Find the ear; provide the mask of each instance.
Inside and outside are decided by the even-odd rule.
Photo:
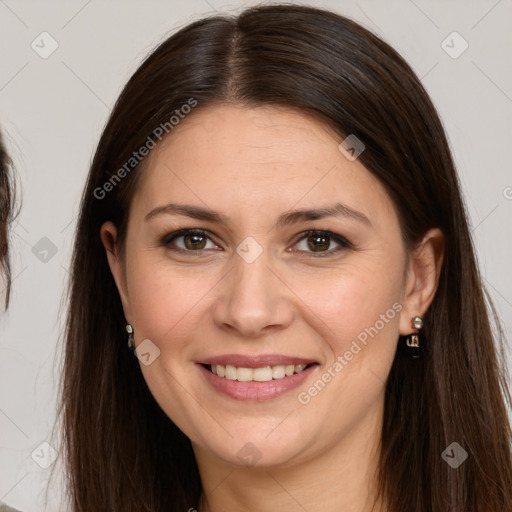
[[[400,324],[399,329],[400,335],[408,335],[418,331],[412,327],[412,318],[416,316],[424,316],[433,300],[438,286],[444,252],[444,236],[441,230],[437,228],[433,228],[426,233],[422,240],[410,254],[406,274],[404,293],[402,304],[403,308],[400,314]]]
[[[127,292],[125,266],[123,261],[120,257],[118,246],[116,245],[117,237],[117,228],[110,220],[102,225],[100,232],[101,239],[106,251],[107,260],[118,290],[127,322],[131,324],[131,311],[129,297]]]

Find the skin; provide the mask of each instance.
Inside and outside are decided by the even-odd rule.
[[[368,512],[375,497],[375,473],[380,442],[385,386],[399,335],[414,333],[410,319],[426,312],[435,294],[442,260],[442,233],[435,228],[427,233],[418,248],[408,253],[403,245],[396,208],[381,184],[358,160],[350,161],[337,149],[341,139],[316,120],[294,110],[268,106],[249,108],[232,105],[218,105],[196,110],[175,128],[163,145],[153,151],[131,205],[124,253],[116,244],[117,228],[109,221],[101,229],[102,241],[121,297],[127,322],[133,325],[136,345],[149,338],[161,352],[149,366],[141,364],[142,373],[156,401],[192,442],[203,485],[200,512],[290,510]],[[251,355],[269,353],[300,356],[319,362],[303,385],[276,398],[260,402],[235,400],[218,393],[203,377],[194,363],[210,356],[234,353]],[[396,302],[401,308],[314,398],[304,405],[296,397],[319,379],[364,329],[374,325]],[[286,211],[322,207],[340,202],[365,215],[371,224],[346,216],[329,217],[276,227],[276,219]],[[228,217],[225,224],[166,213],[143,219],[153,208],[173,202],[211,208]],[[174,252],[160,242],[166,235],[182,228],[198,228],[211,233],[201,253],[181,236],[173,244],[187,253]],[[329,237],[318,255],[301,233],[310,229],[330,231],[347,239],[352,245],[334,254],[337,242]],[[236,252],[237,246],[249,235],[257,241],[264,252],[250,265]],[[254,465],[246,465],[236,454],[248,442],[260,458]],[[386,510],[385,504],[379,502],[374,510]]]

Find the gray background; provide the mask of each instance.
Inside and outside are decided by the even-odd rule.
[[[59,379],[58,355],[60,348],[65,299],[63,293],[68,274],[72,239],[80,195],[96,143],[110,111],[122,87],[148,51],[176,29],[204,15],[256,4],[257,2],[224,3],[220,0],[164,1],[73,1],[51,2],[0,0],[1,73],[0,78],[0,124],[16,167],[23,192],[23,209],[14,229],[14,285],[11,309],[0,318],[0,499],[25,511],[68,510],[60,495],[59,476],[62,470],[45,441],[58,451],[59,435],[52,436]],[[317,1],[310,4],[331,9],[355,19],[384,38],[404,56],[422,80],[439,111],[450,139],[465,195],[483,277],[503,321],[507,340],[512,332],[512,152],[512,79],[511,75],[512,27],[512,1],[345,1]],[[58,49],[45,60],[31,47],[33,41],[47,51],[52,43],[44,31],[57,41]],[[456,59],[445,51],[460,52],[462,42],[453,36],[443,41],[456,30],[470,46]],[[56,476],[45,508],[44,493],[52,468]]]

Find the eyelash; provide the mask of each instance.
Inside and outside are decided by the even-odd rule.
[[[309,253],[313,257],[322,257],[331,256],[344,250],[352,248],[352,244],[345,238],[329,231],[321,230],[309,230],[300,234],[300,236],[294,244],[295,245],[303,240],[314,236],[328,238],[340,245],[334,249],[316,252],[312,251],[297,251]],[[208,249],[193,250],[171,247],[170,244],[176,239],[188,235],[196,235],[208,238],[214,243],[207,231],[196,229],[183,229],[167,234],[161,241],[161,245],[172,251],[183,253],[198,253],[199,255]]]

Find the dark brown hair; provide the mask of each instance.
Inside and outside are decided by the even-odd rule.
[[[9,304],[11,285],[11,270],[9,252],[9,227],[16,215],[14,206],[15,200],[15,186],[14,177],[11,170],[12,166],[12,162],[5,148],[2,134],[0,131],[0,275],[2,278],[0,282],[3,285],[2,294],[5,298],[5,309]]]
[[[502,336],[498,326],[493,337],[490,319],[498,320],[486,301],[478,270],[458,180],[442,124],[424,88],[407,63],[386,43],[354,22],[329,11],[299,6],[277,5],[247,9],[238,16],[216,16],[194,22],[167,39],[145,60],[123,89],[98,144],[82,200],[73,257],[62,393],[63,423],[70,494],[76,512],[111,511],[184,511],[197,505],[201,484],[190,441],[172,422],[153,399],[136,360],[126,347],[125,318],[100,238],[100,226],[109,219],[117,225],[122,249],[131,198],[147,160],[143,160],[100,199],[98,192],[157,128],[193,97],[200,108],[222,101],[246,106],[277,105],[292,107],[321,120],[341,137],[354,133],[367,147],[358,159],[385,186],[399,213],[405,247],[412,249],[430,227],[439,227],[445,235],[445,255],[437,293],[425,317],[423,333],[424,358],[419,361],[395,359],[387,383],[378,486],[391,512],[475,512],[512,510],[512,471],[509,424],[506,407],[510,400],[498,354]],[[470,454],[467,461],[453,470],[440,455],[453,442],[457,442]]]

